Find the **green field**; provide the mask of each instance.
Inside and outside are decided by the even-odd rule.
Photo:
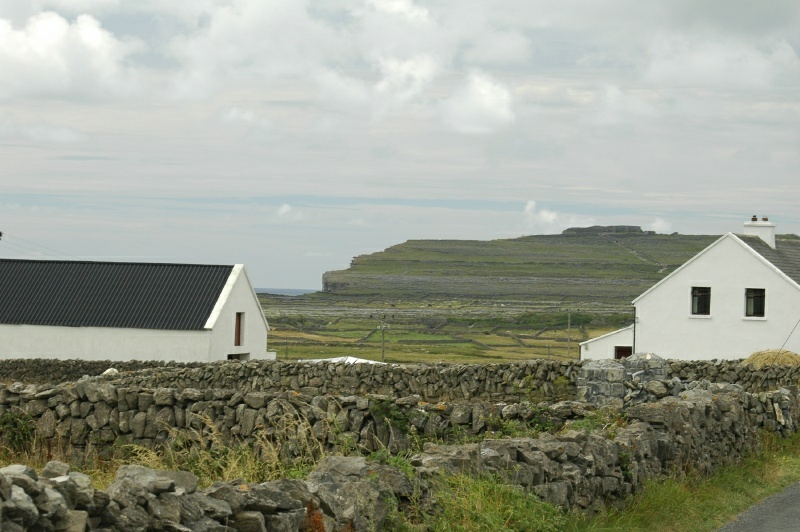
[[[577,343],[626,325],[633,316],[630,312],[617,314],[584,312],[553,309],[542,311],[527,310],[519,304],[510,308],[497,306],[492,302],[445,300],[420,306],[418,302],[396,300],[389,304],[358,298],[343,299],[326,295],[298,296],[274,296],[262,294],[259,297],[270,325],[269,349],[277,352],[278,358],[290,360],[347,356],[391,362],[451,362],[470,363],[515,361],[536,358],[562,360],[577,359],[579,351]],[[380,329],[383,322],[387,329]]]

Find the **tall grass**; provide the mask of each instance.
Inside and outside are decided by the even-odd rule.
[[[119,465],[136,464],[156,469],[189,471],[197,476],[201,486],[207,486],[216,481],[228,481],[243,479],[249,482],[260,482],[305,476],[321,458],[325,452],[325,444],[313,437],[310,425],[306,419],[286,414],[268,428],[262,427],[249,438],[239,441],[225,437],[211,419],[201,417],[201,428],[185,431],[172,430],[166,443],[153,447],[120,443],[99,447],[91,444],[79,449],[57,438],[45,441],[32,434],[24,446],[0,445],[0,466],[12,464],[25,464],[39,470],[51,459],[68,463],[76,470],[92,476],[95,486],[102,489],[113,481]]]
[[[740,513],[768,496],[778,492],[800,479],[800,434],[784,439],[773,433],[763,433],[762,438],[762,451],[739,464],[723,467],[710,477],[691,475],[683,480],[669,479],[649,482],[644,491],[630,500],[625,511],[615,511],[590,519],[573,515],[565,531],[622,531],[673,532],[690,530],[699,532],[715,530],[734,519]]]
[[[257,430],[246,442],[232,442],[221,433],[211,420],[204,420],[205,428],[188,433],[174,431],[168,445],[154,449],[132,445],[123,447],[125,463],[133,463],[156,469],[189,471],[199,477],[201,487],[217,481],[230,481],[241,479],[251,482],[264,482],[289,478],[300,478],[309,473],[325,452],[325,444],[313,437],[307,420],[293,419],[280,424],[278,431]]]

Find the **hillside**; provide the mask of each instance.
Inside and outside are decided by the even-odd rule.
[[[540,235],[488,241],[450,240],[411,240],[376,253],[355,257],[347,270],[326,272],[323,276],[323,292],[345,296],[420,299],[464,298],[537,302],[544,305],[576,304],[599,308],[621,308],[629,305],[630,301],[715,240],[719,235],[667,235],[645,232],[634,226],[572,228],[559,235]]]

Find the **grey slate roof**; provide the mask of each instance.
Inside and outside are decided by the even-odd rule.
[[[81,327],[107,327],[176,330],[202,330],[234,266],[64,261],[41,261],[0,259],[0,323]]]
[[[797,283],[800,284],[800,240],[790,239],[776,239],[776,249],[773,249],[758,237],[749,235],[735,235],[752,249],[763,257]]]

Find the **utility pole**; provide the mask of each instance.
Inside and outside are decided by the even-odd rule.
[[[381,362],[385,362],[385,330],[390,327],[387,323],[388,318],[393,317],[386,314],[380,315],[380,323],[379,327],[381,331]]]
[[[571,312],[568,308],[567,312],[568,314],[568,339],[567,352],[567,356],[568,360],[571,355]]]

